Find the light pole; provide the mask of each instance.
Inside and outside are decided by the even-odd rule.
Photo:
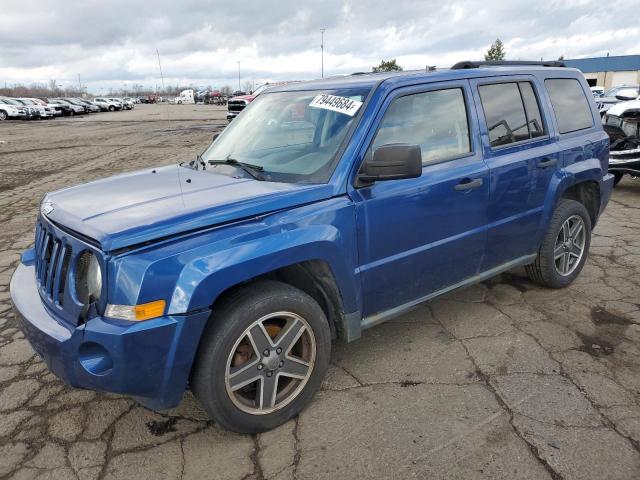
[[[326,29],[324,28],[322,28],[320,29],[321,33],[321,78],[324,78],[323,57],[324,51],[324,33]]]
[[[241,88],[241,81],[240,64],[242,62],[238,61],[237,60],[238,68],[238,89],[240,92]]]

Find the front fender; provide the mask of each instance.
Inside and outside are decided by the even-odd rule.
[[[290,232],[284,232],[243,244],[228,250],[214,251],[203,257],[195,258],[182,269],[170,302],[169,311],[174,312],[180,311],[185,312],[209,307],[220,294],[231,287],[256,277],[284,267],[310,260],[319,260],[326,261],[332,270],[342,296],[343,306],[346,312],[356,311],[356,295],[354,282],[348,278],[353,276],[353,269],[350,275],[342,252],[353,251],[351,244],[343,250],[344,240],[339,230],[332,226],[316,225]]]
[[[310,260],[321,260],[329,265],[341,295],[344,313],[358,312],[360,289],[355,274],[357,257],[356,252],[354,209],[349,197],[337,197],[231,225],[223,226],[133,252],[113,261],[110,273],[109,303],[132,305],[165,298],[168,304],[167,314],[192,312],[210,307],[219,295],[230,287],[283,267]]]

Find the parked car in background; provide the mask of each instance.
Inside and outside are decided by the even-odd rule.
[[[60,103],[65,104],[69,106],[71,110],[71,115],[80,115],[85,114],[88,112],[87,111],[83,105],[77,105],[74,103],[64,98],[55,98],[53,99],[56,103]]]
[[[595,98],[602,96],[604,93],[604,87],[596,86],[591,86],[590,89]]]
[[[48,113],[45,108],[41,106],[29,101],[25,101],[18,98],[10,98],[9,100],[16,102],[24,106],[26,114],[26,119],[41,119],[51,117],[54,115]]]
[[[35,98],[28,98],[31,100],[35,102],[39,105],[44,106],[50,109],[53,113],[55,117],[63,115],[63,111],[62,107],[58,104],[51,104],[42,100],[43,99]]]
[[[100,107],[101,111],[111,111],[111,112],[122,109],[122,105],[107,98],[101,97],[93,99],[93,103]]]
[[[132,109],[134,108],[136,103],[138,103],[136,100],[136,99],[129,97],[125,97],[121,99],[124,100],[122,101],[131,107],[130,109]]]
[[[632,101],[620,102],[610,107],[603,118],[603,126],[610,139],[609,171],[615,175],[615,184],[619,183],[625,174],[640,178],[640,99]]]
[[[76,98],[65,97],[64,100],[73,105],[79,106],[83,109],[86,114],[91,113],[91,109],[89,105],[88,105]]]
[[[219,91],[215,90],[206,92],[203,100],[205,104],[225,105],[228,99],[226,95]]]
[[[71,105],[65,102],[61,102],[54,100],[56,99],[50,98],[40,97],[39,100],[43,101],[48,105],[53,106],[56,110],[60,110],[64,116],[71,116],[75,115],[75,112]]]
[[[76,103],[86,107],[85,108],[91,113],[96,113],[101,111],[100,107],[88,100],[81,98],[72,98]]]
[[[27,115],[25,110],[24,105],[18,105],[11,102],[6,101],[6,99],[0,96],[0,121],[15,119],[22,119]]]
[[[330,363],[333,337],[355,342],[362,332],[445,293],[484,280],[517,267],[524,267],[533,282],[555,290],[569,285],[578,277],[588,258],[592,230],[609,201],[615,177],[608,173],[609,141],[583,73],[552,62],[460,62],[449,70],[347,76],[271,88],[252,101],[250,115],[239,115],[194,162],[132,172],[46,194],[35,222],[34,247],[25,251],[11,279],[10,292],[18,325],[52,372],[73,386],[131,395],[148,408],[163,409],[178,405],[188,384],[210,418],[223,428],[245,433],[261,432],[283,424],[300,413],[320,388]],[[562,292],[553,297],[562,304]]]
[[[109,100],[120,106],[122,110],[129,110],[133,108],[132,106],[125,103],[121,98],[115,97],[109,97],[108,100]]]
[[[596,102],[601,116],[605,114],[611,106],[623,101],[635,100],[640,94],[640,87],[637,85],[621,85],[610,89],[601,96],[597,98]]]
[[[231,121],[238,116],[241,111],[259,95],[267,89],[271,85],[265,84],[259,87],[253,92],[249,94],[245,94],[244,92],[239,92],[242,95],[235,95],[238,92],[234,92],[234,95],[228,99],[227,104],[228,107],[227,120]]]
[[[157,103],[158,101],[158,96],[154,95],[149,95],[145,96],[138,97],[140,102],[140,103],[149,104]]]
[[[55,118],[55,109],[46,106],[39,103],[34,100],[27,98],[15,98],[15,100],[23,104],[28,107],[37,110],[37,117],[42,119],[51,118]]]

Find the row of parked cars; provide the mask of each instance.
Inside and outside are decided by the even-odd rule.
[[[26,120],[55,118],[61,116],[71,116],[110,111],[127,110],[132,110],[137,100],[132,98],[98,97],[91,100],[80,98],[73,98],[21,97],[17,98],[11,97],[0,97],[0,121],[10,119],[22,119]]]

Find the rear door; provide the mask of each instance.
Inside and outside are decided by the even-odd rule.
[[[363,314],[374,323],[377,314],[421,300],[426,296],[475,275],[479,269],[485,245],[486,212],[489,196],[488,170],[477,142],[477,123],[467,81],[456,81],[398,89],[386,100],[378,115],[376,128],[371,132],[361,155],[368,156],[379,146],[397,143],[419,144],[422,150],[423,172],[420,178],[376,182],[349,192],[356,205],[358,240],[359,268],[363,290]]]
[[[549,134],[550,118],[542,107],[542,87],[535,77],[526,75],[504,77],[494,77],[490,79],[474,79],[472,83],[478,109],[484,156],[489,168],[491,186],[488,213],[487,247],[481,270],[486,271],[521,259],[535,252],[538,232],[542,221],[544,202],[552,178],[559,167],[559,151],[557,138]]]

